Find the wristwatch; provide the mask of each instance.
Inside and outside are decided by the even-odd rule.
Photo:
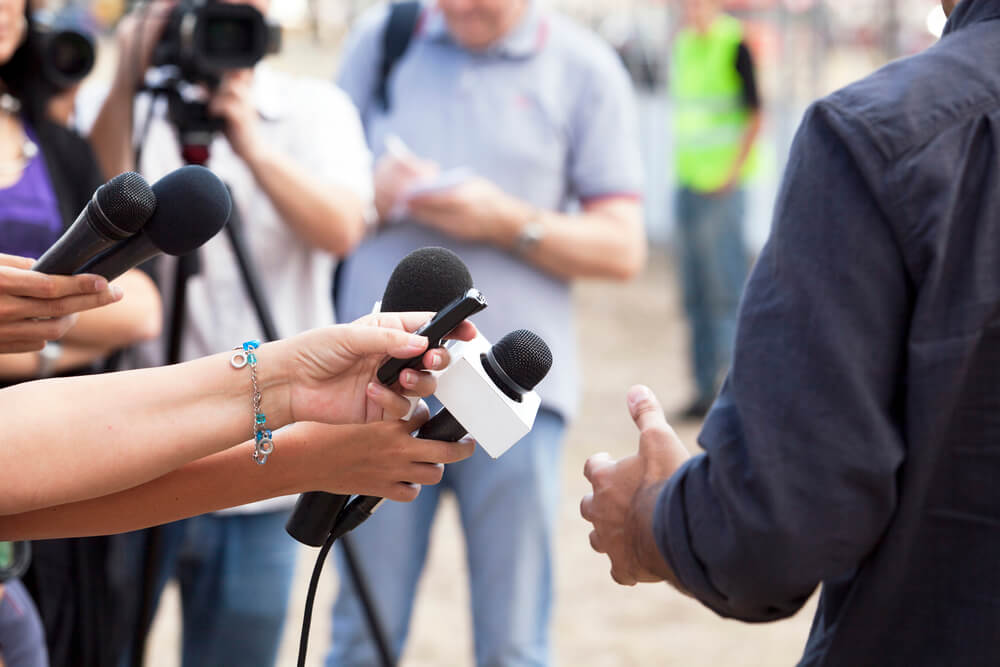
[[[536,212],[521,229],[519,234],[513,246],[513,250],[516,255],[522,256],[526,254],[536,247],[545,234],[545,227]]]
[[[39,360],[39,364],[36,373],[36,378],[47,378],[52,376],[55,371],[55,366],[62,354],[62,347],[58,342],[47,341],[43,349],[38,352]]]

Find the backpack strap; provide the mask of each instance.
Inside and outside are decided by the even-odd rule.
[[[384,111],[388,111],[390,107],[390,102],[388,94],[388,80],[394,67],[405,53],[412,39],[422,11],[422,6],[420,0],[402,0],[392,4],[383,35],[382,56],[375,95],[376,101]]]

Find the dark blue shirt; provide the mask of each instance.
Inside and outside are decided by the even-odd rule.
[[[721,616],[766,622],[794,614],[821,583],[822,595],[802,663],[811,666],[994,666],[1000,663],[1000,0],[961,0],[940,43],[918,56],[901,60],[811,106],[791,150],[769,240],[751,276],[742,302],[732,372],[699,437],[706,454],[694,458],[670,480],[659,500],[653,524],[660,548],[685,588]]]

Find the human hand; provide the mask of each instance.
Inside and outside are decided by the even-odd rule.
[[[476,443],[470,438],[455,443],[415,438],[411,434],[430,418],[426,405],[422,403],[409,421],[389,421],[364,425],[336,426],[314,423],[297,424],[290,428],[316,455],[315,461],[308,466],[317,476],[312,488],[343,495],[358,494],[385,498],[400,502],[410,502],[416,498],[422,486],[440,483],[444,469],[443,464],[456,462],[472,456]]]
[[[41,350],[46,342],[60,339],[76,322],[76,313],[116,302],[123,297],[119,287],[110,287],[104,278],[94,275],[61,276],[45,274],[30,270],[35,260],[0,253],[0,353],[30,352]]]
[[[259,116],[252,97],[253,69],[241,69],[227,72],[223,77],[209,102],[208,113],[225,121],[224,133],[235,154],[251,165],[256,159],[257,153],[262,147],[258,132]]]
[[[377,383],[375,372],[388,356],[406,358],[418,356],[427,349],[427,338],[409,334],[431,318],[431,313],[380,313],[362,318],[351,324],[317,329],[272,345],[278,347],[277,365],[284,368],[280,373],[288,385],[288,421],[314,421],[332,424],[354,424],[400,418],[409,412],[410,403],[400,392],[418,396],[429,396],[436,389],[436,380],[428,372],[407,369],[402,372],[397,386],[390,388]],[[436,348],[423,354],[422,361],[426,370],[443,370],[451,359],[446,348]],[[476,334],[475,326],[464,321],[448,337],[470,341]]]
[[[677,585],[674,575],[660,553],[652,532],[652,517],[659,494],[666,482],[690,455],[667,423],[657,398],[645,387],[638,385],[629,390],[628,402],[631,415],[640,431],[639,452],[614,462],[605,452],[590,457],[585,464],[584,475],[593,484],[593,491],[581,500],[581,516],[595,526],[589,537],[592,548],[599,553],[607,554],[611,562],[611,577],[621,585],[668,580]]]
[[[488,241],[502,244],[504,239],[510,235],[507,223],[512,223],[516,226],[531,217],[533,212],[527,205],[508,195],[490,181],[477,176],[448,190],[417,195],[408,200],[408,209],[413,218],[454,238],[467,241]]]
[[[118,53],[118,68],[115,75],[114,85],[125,88],[131,94],[137,90],[142,82],[146,71],[150,67],[154,48],[162,36],[169,15],[179,0],[156,0],[139,6],[120,20],[115,31]]]
[[[410,153],[398,150],[388,152],[379,159],[375,167],[373,178],[375,190],[375,205],[381,220],[389,220],[404,198],[406,191],[419,182],[434,178],[440,170],[436,163],[416,157]]]

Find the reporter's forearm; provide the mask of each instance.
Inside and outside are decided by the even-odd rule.
[[[0,516],[0,540],[50,539],[112,534],[145,528],[260,500],[309,490],[302,461],[294,452],[296,443],[293,438],[282,438],[281,454],[273,456],[264,467],[251,461],[252,445],[249,441],[191,463],[149,482],[105,496],[8,516]]]
[[[0,516],[92,498],[136,486],[244,440],[250,433],[252,418],[249,369],[233,370],[227,353],[183,364],[155,369],[26,383],[0,391],[5,412],[20,418],[8,423],[0,447],[3,460],[16,463],[16,473],[7,478],[0,502]],[[270,346],[259,351],[262,407],[269,428],[276,428],[290,421],[289,396],[280,349]]]

